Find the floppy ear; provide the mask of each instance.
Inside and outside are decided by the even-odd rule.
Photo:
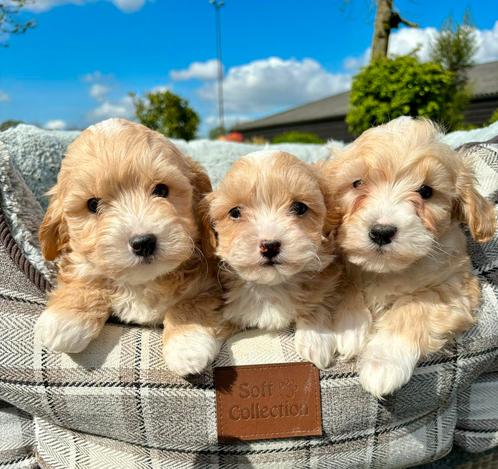
[[[484,198],[477,190],[475,186],[475,181],[473,173],[465,164],[462,164],[460,171],[457,177],[456,191],[457,197],[454,207],[454,215],[460,221],[467,224],[474,240],[482,243],[490,240],[494,235],[496,228],[496,217],[494,207],[492,203]]]
[[[209,214],[209,197],[212,193],[212,188],[210,180],[207,174],[201,165],[193,160],[189,157],[187,157],[191,172],[191,183],[194,189],[194,212],[199,230],[200,240],[202,250],[207,259],[215,256],[216,242],[216,236],[212,226]]]
[[[199,208],[199,212],[202,217],[201,224],[201,232],[202,240],[201,238],[202,248],[205,253],[206,257],[215,257],[215,253],[217,245],[217,234],[214,228],[214,225],[209,213],[210,204],[214,194],[213,192],[205,195],[203,199],[201,200]]]
[[[48,260],[53,260],[58,257],[68,244],[69,239],[68,236],[66,223],[64,219],[62,198],[58,193],[58,189],[55,185],[47,194],[50,198],[49,206],[39,229],[39,239],[43,256]]]
[[[339,225],[342,218],[338,204],[336,202],[336,195],[333,190],[331,180],[334,176],[330,168],[331,163],[328,161],[320,161],[312,165],[318,180],[319,186],[325,201],[326,211],[327,211],[323,229],[323,235],[328,238],[331,233],[335,237]]]

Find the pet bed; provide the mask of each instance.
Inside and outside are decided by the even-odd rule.
[[[338,362],[330,371],[320,372],[323,437],[219,444],[217,440],[215,394],[212,369],[184,380],[169,372],[162,361],[161,330],[108,323],[99,337],[82,353],[74,355],[51,353],[34,343],[33,326],[46,301],[46,292],[53,281],[53,266],[41,257],[36,234],[46,203],[42,195],[54,182],[66,146],[78,134],[74,132],[51,132],[21,125],[0,135],[0,467],[21,468],[32,467],[94,469],[98,468],[219,467],[277,467],[378,468],[403,467],[436,460],[450,451],[454,442],[468,451],[479,452],[498,445],[498,235],[487,245],[479,246],[468,240],[474,267],[482,282],[483,298],[476,325],[449,348],[420,363],[410,383],[381,402],[361,389],[354,363]],[[226,343],[213,366],[291,362],[300,361],[293,347],[293,330],[272,333],[250,331],[236,335]],[[450,134],[444,138],[454,147],[460,146],[475,167],[481,193],[498,200],[498,143],[477,143],[498,134],[498,124],[472,133]],[[174,142],[206,167],[216,185],[233,160],[262,146],[203,141]],[[326,146],[302,145],[278,145],[308,161],[315,161],[327,155]]]

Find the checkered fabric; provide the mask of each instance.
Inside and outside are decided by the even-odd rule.
[[[7,467],[13,469],[33,468],[37,466],[33,453],[33,449],[35,441],[32,417],[28,414],[20,410],[5,402],[0,401],[0,467],[3,468]]]
[[[471,451],[480,451],[498,444],[498,415],[496,406],[498,385],[498,237],[486,246],[470,245],[476,271],[482,280],[483,302],[478,314],[478,324],[460,338],[446,351],[434,355],[419,365],[412,380],[397,393],[380,402],[360,388],[355,363],[337,363],[330,371],[320,373],[324,437],[223,444],[217,444],[214,388],[211,368],[199,376],[183,379],[169,373],[161,357],[161,330],[109,323],[98,338],[82,354],[70,355],[48,352],[34,341],[33,326],[45,303],[45,294],[37,285],[37,276],[26,274],[28,269],[0,220],[0,399],[14,406],[0,410],[0,467],[30,467],[33,453],[41,467],[91,469],[105,468],[272,467],[379,468],[404,467],[438,459],[450,451],[454,441]],[[224,346],[214,366],[300,361],[294,351],[292,330],[277,333],[247,332],[231,338]],[[480,145],[466,149],[475,165],[483,194],[496,198],[498,185],[498,146]],[[27,414],[35,416],[30,427]]]
[[[487,373],[482,376],[459,396],[458,409],[459,407],[457,426],[455,432],[455,442],[460,446],[471,452],[480,452],[498,446],[498,363],[496,363],[496,371],[492,373]]]

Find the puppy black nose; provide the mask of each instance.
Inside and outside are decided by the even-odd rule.
[[[397,231],[397,227],[393,225],[380,224],[376,224],[371,227],[369,232],[369,236],[372,241],[378,245],[381,246],[391,243]]]
[[[260,244],[260,251],[262,256],[271,259],[277,256],[280,252],[281,243],[280,241],[272,240],[263,240]]]
[[[151,234],[145,234],[139,235],[133,237],[129,240],[129,244],[133,251],[137,256],[146,257],[151,256],[155,252],[157,243],[157,239],[155,235]]]

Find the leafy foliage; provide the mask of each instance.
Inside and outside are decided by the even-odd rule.
[[[132,94],[135,110],[135,114],[139,121],[144,125],[163,134],[168,137],[189,140],[195,138],[200,120],[198,115],[189,105],[188,101],[167,90],[165,91],[151,92],[146,94],[144,98],[139,98]]]
[[[461,121],[462,117],[454,101],[456,86],[454,72],[444,69],[440,64],[432,63],[422,63],[416,58],[412,56],[403,56],[392,59],[383,58],[371,63],[360,72],[353,80],[350,102],[350,109],[346,117],[346,121],[351,132],[356,136],[373,125],[378,125],[400,116],[405,115],[426,117],[439,122],[449,129],[455,128]]]
[[[209,139],[214,140],[215,140],[219,137],[226,135],[227,132],[225,128],[221,126],[220,126],[212,128],[209,132]]]
[[[12,127],[15,127],[24,122],[17,120],[7,120],[0,123],[0,132],[4,131]]]
[[[474,64],[473,58],[478,48],[476,33],[470,22],[470,15],[466,12],[462,24],[455,25],[451,17],[446,22],[436,39],[431,45],[431,60],[442,65],[447,70],[454,72],[459,85],[465,84],[466,80],[465,71]]]
[[[492,124],[493,123],[498,121],[498,107],[493,113],[489,119],[488,121],[488,125]]]
[[[0,2],[0,46],[8,46],[7,41],[10,35],[17,34],[21,34],[32,28],[37,24],[32,20],[20,20],[18,16],[23,7],[30,3],[30,0],[8,0]]]
[[[309,132],[293,131],[290,131],[277,135],[272,139],[272,143],[296,143],[319,144],[324,143],[324,140],[317,135],[313,133]]]
[[[431,45],[431,60],[441,65],[447,70],[454,73],[455,91],[450,105],[453,112],[456,117],[453,124],[452,128],[467,129],[471,128],[469,123],[463,123],[463,111],[469,103],[472,93],[468,83],[467,70],[474,65],[474,56],[478,48],[476,32],[470,21],[470,14],[467,12],[464,17],[462,24],[455,25],[451,17],[446,22],[436,39]]]

